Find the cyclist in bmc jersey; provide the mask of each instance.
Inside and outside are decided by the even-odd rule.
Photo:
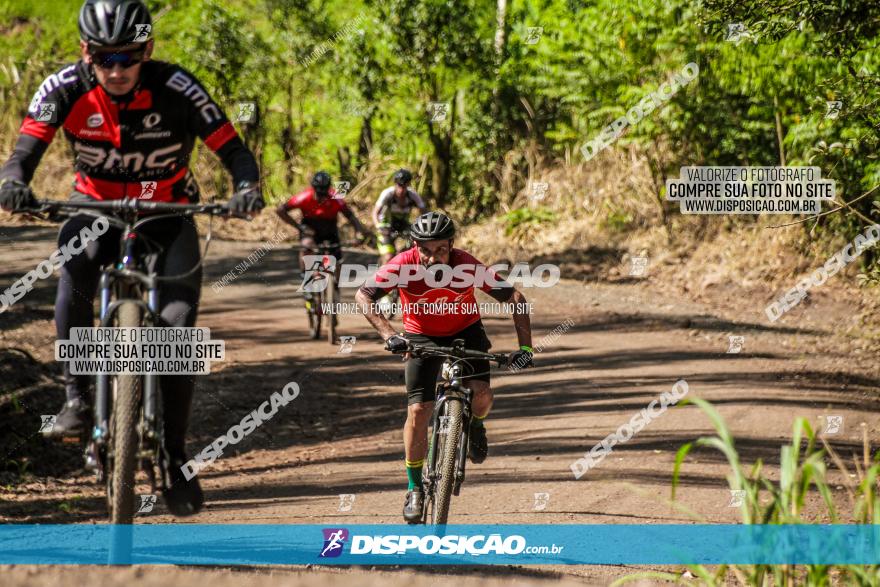
[[[397,255],[379,269],[373,282],[361,287],[355,298],[366,308],[365,316],[386,342],[386,348],[393,352],[405,352],[410,342],[438,346],[449,346],[456,337],[465,341],[465,348],[486,352],[492,347],[482,323],[475,296],[475,284],[456,286],[456,281],[461,284],[460,275],[485,277],[480,289],[500,302],[514,303],[513,319],[520,349],[510,355],[510,363],[525,367],[532,365],[531,325],[525,297],[508,283],[498,278],[469,253],[453,247],[455,228],[451,219],[440,212],[430,212],[419,217],[411,226],[411,234],[416,246]],[[427,429],[432,414],[437,377],[443,361],[442,357],[406,357],[405,380],[408,398],[408,409],[404,432],[404,442],[408,488],[403,513],[406,522],[417,523],[420,519],[423,506],[422,469],[427,451]],[[468,452],[471,462],[482,463],[488,455],[488,444],[484,424],[493,403],[488,360],[467,360],[474,374],[469,380],[474,395],[472,406],[474,416],[470,433]],[[399,289],[405,333],[398,334],[374,303],[395,288]],[[447,270],[457,276],[449,285],[434,288],[412,271],[419,267],[439,269],[438,276]],[[432,305],[450,309],[437,311],[425,309]],[[401,276],[410,276],[405,284]]]
[[[305,276],[305,255],[320,242],[327,241],[338,244],[340,240],[337,221],[339,213],[343,215],[366,240],[372,236],[369,231],[358,219],[342,197],[337,197],[336,192],[331,186],[331,177],[326,171],[319,171],[313,176],[311,187],[291,197],[277,206],[276,213],[282,221],[298,230],[301,247],[299,257],[300,272]],[[341,266],[338,262],[341,258],[341,247],[337,246],[331,253],[337,260],[337,271]],[[301,222],[296,222],[289,212],[294,209],[299,209],[302,217]]]
[[[401,234],[409,229],[411,211],[415,208],[420,214],[424,214],[427,210],[422,198],[409,185],[412,179],[412,173],[406,169],[400,169],[394,175],[395,185],[382,191],[373,209],[372,216],[374,224],[377,228],[378,249],[380,254],[380,264],[385,264],[396,253],[394,233]]]
[[[188,162],[197,137],[217,154],[233,178],[236,190],[229,204],[234,212],[258,212],[263,206],[256,161],[222,111],[192,74],[174,64],[152,61],[151,16],[141,0],[85,0],[79,15],[81,59],[60,69],[41,84],[30,105],[11,156],[0,171],[0,207],[11,212],[31,209],[36,201],[28,185],[55,134],[61,128],[72,147],[76,175],[71,199],[115,200],[125,198],[141,198],[164,202],[197,202],[199,194]],[[61,267],[55,307],[57,338],[68,339],[72,327],[94,327],[93,302],[102,266],[118,259],[121,229],[112,227]],[[164,405],[164,461],[169,484],[164,497],[174,515],[192,515],[202,508],[203,496],[197,477],[187,481],[179,467],[186,462],[185,441],[194,386],[192,376],[164,375],[159,377]],[[159,275],[184,275],[200,262],[199,238],[191,217],[179,216],[155,221],[144,232],[163,251],[145,256],[148,263]],[[195,325],[203,272],[199,269],[178,280],[160,286],[160,314],[165,326],[190,327]],[[63,365],[67,399],[52,428],[51,435],[67,435],[86,428],[90,419],[89,376],[72,375],[67,362]],[[94,217],[78,214],[61,226],[58,246],[69,244]]]

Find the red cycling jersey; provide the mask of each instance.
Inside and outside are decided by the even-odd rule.
[[[350,209],[341,197],[335,197],[336,193],[334,189],[330,189],[328,198],[319,203],[316,198],[314,188],[310,187],[300,193],[292,196],[285,204],[285,209],[300,209],[304,220],[310,219],[319,220],[328,220],[335,221],[340,213],[344,213]]]
[[[474,286],[462,287],[451,285],[440,287],[429,286],[424,279],[412,277],[405,284],[382,286],[390,283],[389,275],[400,276],[402,267],[420,265],[420,255],[416,246],[395,256],[378,270],[375,277],[375,286],[362,288],[374,301],[389,293],[395,286],[399,290],[404,328],[407,333],[420,334],[431,336],[451,336],[481,319],[477,306]],[[462,274],[467,275],[484,275],[483,282],[478,288],[500,301],[508,301],[514,288],[468,253],[459,249],[452,249],[448,266],[454,268],[461,265],[471,265]],[[500,281],[503,285],[492,285]]]

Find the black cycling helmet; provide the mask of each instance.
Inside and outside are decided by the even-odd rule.
[[[324,194],[328,193],[332,182],[330,174],[324,171],[318,171],[313,177],[311,181],[311,185],[317,193]]]
[[[453,221],[446,215],[441,212],[429,212],[418,217],[410,228],[411,238],[417,242],[436,240],[451,239],[455,234],[455,227]]]
[[[408,169],[402,168],[394,173],[393,179],[396,184],[404,186],[409,184],[412,180],[412,173]]]
[[[138,42],[143,42],[149,39],[151,35],[152,20],[148,8],[139,0],[86,0],[81,8],[78,21],[80,34],[82,39],[92,45],[105,46],[118,46]],[[148,24],[150,28],[143,27]]]

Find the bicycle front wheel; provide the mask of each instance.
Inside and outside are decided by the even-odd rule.
[[[446,400],[441,406],[436,424],[441,427],[437,435],[436,458],[436,479],[434,485],[434,493],[431,511],[431,523],[437,525],[447,524],[449,511],[455,483],[456,456],[462,429],[462,405],[460,401],[454,400]]]
[[[112,524],[131,524],[134,518],[136,454],[138,446],[138,433],[137,429],[142,380],[140,375],[129,375],[121,374],[114,377],[114,394],[110,425],[112,453],[110,460],[112,470],[108,476],[110,520]],[[140,306],[134,302],[125,302],[119,306],[117,318],[119,327],[140,327]]]

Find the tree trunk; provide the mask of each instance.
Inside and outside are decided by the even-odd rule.
[[[285,115],[285,125],[281,132],[281,145],[284,156],[284,185],[287,190],[291,189],[293,182],[293,164],[296,154],[296,144],[293,126],[294,94],[294,87],[292,79],[288,85],[287,100]]]
[[[786,166],[786,161],[783,138],[784,137],[777,97],[774,95],[774,111],[777,137],[780,161],[781,166]]]
[[[346,146],[337,149],[337,156],[339,164],[340,174],[340,180],[349,182],[353,185],[355,182],[355,178],[351,172],[351,156],[349,148]]]
[[[368,113],[362,120],[358,150],[358,161],[357,168],[359,170],[365,166],[369,159],[369,152],[373,145],[373,136],[371,122],[372,115]]]
[[[459,89],[450,105],[446,118],[437,125],[432,120],[432,112],[428,111],[426,116],[429,138],[434,150],[434,160],[432,164],[432,190],[437,208],[442,208],[447,204],[451,175],[452,147],[456,118],[456,109],[461,93]],[[433,102],[439,101],[436,97],[432,97]]]
[[[497,0],[496,23],[496,29],[494,45],[495,59],[495,69],[496,83],[492,94],[497,98],[499,90],[500,78],[500,68],[503,62],[504,52],[506,41],[506,20],[507,0]]]

